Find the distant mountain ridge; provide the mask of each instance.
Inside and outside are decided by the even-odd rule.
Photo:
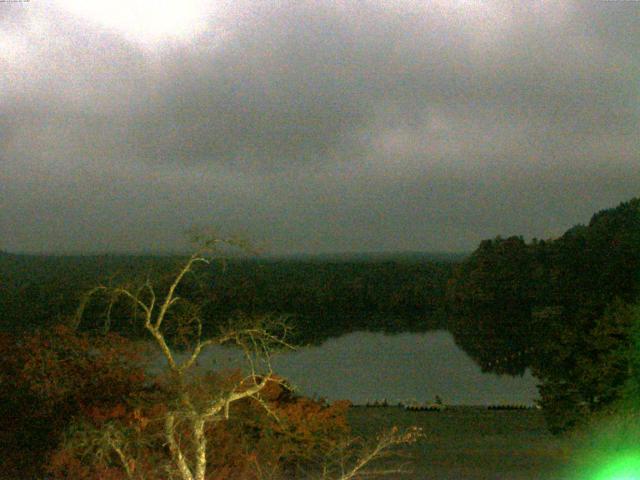
[[[272,259],[324,261],[356,261],[360,262],[375,261],[391,261],[395,260],[418,261],[451,261],[456,262],[461,261],[468,256],[471,252],[441,252],[419,251],[367,251],[363,252],[342,252],[320,253],[268,254],[262,258]]]
[[[258,255],[232,255],[233,258],[244,259],[288,260],[313,261],[343,261],[347,262],[354,261],[391,261],[395,260],[416,261],[432,261],[459,262],[469,256],[471,252],[408,251],[365,251],[361,252],[298,253],[266,253]],[[156,258],[179,257],[190,255],[192,252],[149,252],[145,251],[135,252],[67,252],[53,253],[11,252],[0,249],[0,257],[24,257],[45,258],[49,257],[58,258]]]

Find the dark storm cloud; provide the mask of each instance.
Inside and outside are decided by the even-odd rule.
[[[0,181],[5,184],[2,241],[13,249],[57,250],[171,248],[186,224],[215,221],[266,240],[278,251],[412,249],[471,250],[479,239],[500,233],[544,237],[558,234],[594,211],[626,199],[639,191],[639,115],[640,33],[633,17],[640,7],[619,2],[549,4],[545,2],[315,2],[236,2],[225,4],[195,40],[152,48],[67,13],[62,8],[4,11],[0,35],[21,53],[0,57],[10,68],[0,93]]]

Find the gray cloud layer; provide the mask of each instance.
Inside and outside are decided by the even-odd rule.
[[[639,5],[633,2],[407,2],[373,1],[218,2],[207,28],[193,39],[149,46],[66,12],[62,6],[0,4],[0,61],[5,65],[0,80],[0,179],[2,202],[0,241],[7,249],[26,251],[90,251],[182,248],[180,231],[192,224],[215,223],[265,242],[274,251],[471,250],[480,239],[499,234],[552,237],[599,209],[613,205],[640,193],[640,89],[640,48]]]

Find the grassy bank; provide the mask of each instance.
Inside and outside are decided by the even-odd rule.
[[[450,408],[442,412],[410,412],[397,407],[381,408],[351,408],[350,419],[354,433],[367,437],[373,437],[378,430],[396,425],[403,427],[414,425],[422,428],[426,437],[423,441],[406,448],[403,453],[411,455],[414,473],[393,478],[452,480],[553,480],[560,479],[569,459],[569,445],[567,441],[554,437],[548,433],[541,411],[535,410],[489,410],[485,408],[467,407]]]

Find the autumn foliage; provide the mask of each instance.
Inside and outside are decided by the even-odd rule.
[[[19,337],[4,333],[0,338],[0,353],[3,359],[0,375],[0,391],[2,410],[1,420],[2,424],[2,471],[11,478],[11,472],[20,473],[23,478],[28,473],[36,474],[43,466],[42,461],[52,452],[70,422],[77,418],[90,415],[93,411],[104,410],[114,407],[116,399],[124,398],[143,388],[144,374],[141,360],[125,339],[116,335],[108,335],[93,339],[85,334],[79,334],[65,326],[59,325],[50,330]]]
[[[176,385],[170,376],[146,376],[141,347],[116,334],[93,337],[64,326],[57,326],[52,329],[20,338],[5,334],[0,337],[0,353],[3,359],[0,381],[2,435],[0,444],[3,474],[8,478],[40,478],[46,474],[55,479],[89,480],[166,479],[172,467],[164,435],[163,417],[169,408],[175,408]],[[318,466],[322,460],[348,433],[346,417],[349,402],[337,402],[331,405],[294,395],[282,382],[274,381],[261,391],[260,401],[250,397],[235,403],[228,420],[208,424],[207,479],[252,479],[299,475]],[[240,372],[221,372],[196,378],[187,386],[194,403],[241,381]],[[176,427],[184,448],[188,450],[190,429],[186,419]]]

